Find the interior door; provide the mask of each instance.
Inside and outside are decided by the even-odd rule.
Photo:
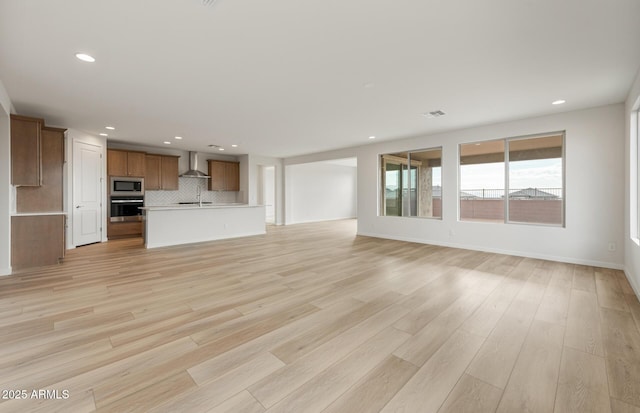
[[[73,227],[73,242],[75,246],[79,246],[101,241],[102,194],[101,183],[102,174],[101,161],[102,147],[80,142],[74,142],[73,149],[73,203],[72,207]]]

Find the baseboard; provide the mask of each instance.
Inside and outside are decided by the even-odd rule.
[[[626,277],[628,281],[639,300],[640,300],[640,289],[636,284],[634,280],[634,277],[630,276],[630,274],[626,266],[623,270]]]
[[[8,268],[0,268],[0,276],[2,276],[11,275],[12,271],[12,268],[10,267],[6,267]]]
[[[484,248],[473,245],[460,244],[447,242],[420,239],[409,237],[400,237],[359,231],[357,235],[417,243],[442,246],[446,247],[462,249],[509,255],[559,262],[612,269],[623,270],[624,266],[620,264],[608,262],[586,260],[569,257],[557,256],[542,254],[530,253],[514,250],[507,250],[492,248]]]
[[[355,217],[348,217],[330,218],[314,220],[298,221],[288,223],[285,225],[305,224],[312,223],[327,222],[345,220],[357,219],[357,217],[353,216]]]

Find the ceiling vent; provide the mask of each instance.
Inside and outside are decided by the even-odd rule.
[[[205,6],[212,6],[218,1],[216,0],[202,0],[202,4]]]
[[[446,113],[441,110],[435,110],[437,111],[433,111],[426,113],[422,114],[427,118],[436,118],[445,115],[445,114]]]

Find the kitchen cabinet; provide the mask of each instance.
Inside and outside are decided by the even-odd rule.
[[[40,186],[19,186],[16,190],[16,212],[21,213],[48,212],[63,211],[63,169],[65,156],[64,151],[65,149],[64,138],[65,129],[46,127],[41,127],[41,160],[40,165],[42,178]]]
[[[179,190],[179,161],[178,163],[179,157],[177,156],[162,156],[161,161],[161,186],[163,190]]]
[[[210,178],[209,183],[209,190],[222,191],[239,191],[239,162],[235,162],[212,160],[208,160],[208,170]]]
[[[107,149],[107,171],[109,176],[123,176],[144,177],[146,172],[145,163],[146,154],[144,152],[128,151],[112,149]]]
[[[137,221],[135,222],[115,222],[113,223],[109,222],[107,226],[107,235],[109,239],[123,238],[128,237],[137,237],[141,236],[143,226],[142,222]]]
[[[161,190],[161,156],[157,155],[146,155],[145,160],[145,174],[144,178],[145,190]]]
[[[16,212],[11,218],[11,267],[16,270],[55,264],[65,256],[65,238],[66,216],[63,210],[63,180],[65,129],[46,127],[43,119],[15,115],[11,115],[11,152],[12,184],[16,186]]]
[[[147,154],[145,158],[145,190],[178,190],[178,156],[162,155],[157,155]]]
[[[35,215],[20,215],[11,217],[11,265],[14,270],[56,264],[64,257],[65,249],[65,226],[66,216],[62,213],[57,214]]]
[[[33,118],[15,115],[11,115],[11,152],[12,184],[16,186],[40,186],[42,181],[41,162],[41,130],[44,123],[42,119]]]

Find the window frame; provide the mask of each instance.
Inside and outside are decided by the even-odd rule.
[[[470,222],[492,224],[511,224],[539,226],[561,228],[566,228],[566,131],[555,131],[502,138],[468,142],[458,144],[458,189],[457,194],[458,222]],[[562,168],[562,198],[561,224],[545,223],[515,221],[511,220],[509,214],[510,194],[510,160],[509,156],[510,142],[521,140],[558,136],[559,134],[562,138],[562,148],[561,152]],[[504,164],[504,217],[502,221],[478,221],[461,219],[461,210],[462,172],[463,165],[461,161],[462,149],[463,145],[473,145],[485,142],[494,142],[497,141],[503,141],[504,158],[503,162]]]
[[[413,161],[410,154],[415,153],[433,151],[440,151],[440,188],[441,192],[440,201],[442,206],[444,187],[442,175],[443,155],[444,151],[442,146],[436,146],[422,149],[401,150],[393,152],[378,153],[378,180],[379,178],[378,187],[379,194],[378,197],[378,216],[382,217],[405,218],[417,218],[435,220],[443,220],[444,210],[441,205],[441,211],[440,216],[432,216],[404,215],[405,203],[405,197],[401,196],[402,202],[401,211],[401,215],[386,215],[386,164],[387,162],[385,158],[398,157],[395,153],[402,152],[407,152],[407,158],[402,158],[406,164],[408,180],[407,191],[409,199],[411,198],[411,165]],[[416,178],[416,199],[418,199],[418,178]],[[399,172],[402,176],[404,169],[401,167]],[[401,192],[405,184],[398,188]],[[409,205],[409,210],[412,208]]]
[[[630,184],[635,191],[635,197],[630,197],[632,204],[630,207],[630,213],[634,214],[631,220],[635,219],[635,224],[630,229],[630,237],[633,242],[640,246],[640,97],[631,112],[631,122],[630,129],[631,141],[630,143],[633,149],[632,153],[632,157],[630,165],[630,171],[632,176],[630,178]]]

